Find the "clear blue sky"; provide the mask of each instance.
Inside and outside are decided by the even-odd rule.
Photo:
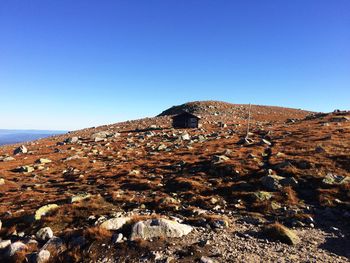
[[[102,1],[76,0],[0,0],[0,128],[75,129],[142,117],[155,115],[170,106],[194,100],[222,100],[235,103],[249,103],[286,106],[319,111],[330,111],[337,108],[350,110],[350,0],[264,0],[226,0],[146,0]]]

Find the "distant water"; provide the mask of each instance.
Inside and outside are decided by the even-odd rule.
[[[62,134],[66,133],[68,131],[63,131],[41,130],[18,130],[0,129],[0,145],[11,144],[17,143],[26,142],[43,138],[55,135]]]

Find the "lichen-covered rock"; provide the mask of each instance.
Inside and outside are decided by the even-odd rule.
[[[121,228],[132,219],[128,217],[119,217],[117,218],[113,218],[105,221],[99,226],[102,228],[109,230],[117,230]]]
[[[42,216],[44,216],[48,213],[58,208],[58,205],[56,204],[49,204],[41,207],[37,210],[36,211],[34,217],[35,220],[40,220]]]
[[[256,191],[258,192],[254,192],[253,195],[256,200],[262,201],[266,201],[272,198],[274,196],[270,193],[265,191]]]
[[[145,221],[141,221],[137,223],[132,227],[131,240],[140,239],[150,239],[156,237],[181,237],[190,233],[194,229],[190,226],[185,224],[181,224],[175,221],[159,218],[161,219],[150,219]]]
[[[81,201],[87,199],[91,197],[91,195],[87,193],[82,193],[84,194],[79,194],[71,197],[70,199],[70,203],[80,202]]]

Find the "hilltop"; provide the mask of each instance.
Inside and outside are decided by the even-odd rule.
[[[238,120],[244,120],[247,118],[249,110],[249,104],[235,104],[219,101],[197,101],[193,102],[189,102],[184,104],[171,107],[158,115],[159,116],[170,116],[178,114],[184,111],[203,117],[208,122],[218,121],[232,123]],[[284,121],[292,118],[301,119],[313,112],[297,109],[273,106],[251,105],[251,111],[254,116],[254,121],[264,121],[268,122],[275,121]]]
[[[244,262],[277,261],[284,257],[286,262],[324,261],[329,262],[349,262],[350,230],[350,161],[348,151],[350,147],[350,112],[316,113],[289,108],[252,105],[251,129],[248,141],[244,141],[248,106],[212,101],[188,103],[170,108],[153,118],[147,118],[85,129],[28,143],[23,146],[9,145],[0,147],[0,217],[2,224],[0,235],[0,257],[7,260],[35,260],[46,257],[55,262]],[[201,116],[202,127],[197,129],[171,129],[171,116],[185,110]]]

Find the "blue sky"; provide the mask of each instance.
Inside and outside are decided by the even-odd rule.
[[[154,115],[173,105],[195,100],[222,100],[234,103],[248,103],[285,106],[320,111],[331,111],[337,108],[350,110],[350,0],[295,0],[291,1],[269,0],[216,1],[212,0],[136,0],[130,1],[48,0],[1,0],[0,5],[0,118],[0,128],[47,129],[76,129]]]

